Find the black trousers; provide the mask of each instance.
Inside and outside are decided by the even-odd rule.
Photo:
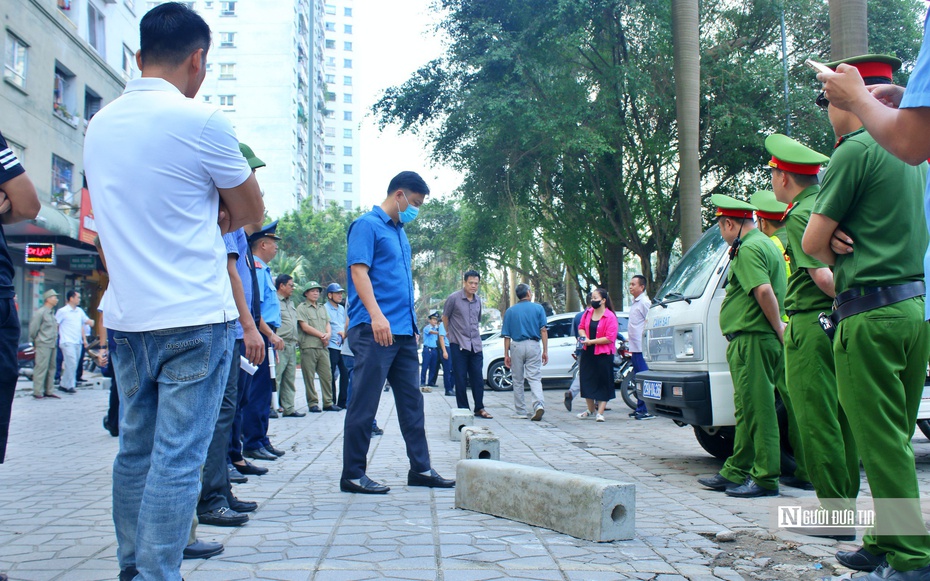
[[[458,344],[450,343],[450,356],[452,360],[457,406],[461,409],[470,409],[467,392],[469,384],[471,386],[474,403],[473,411],[477,413],[484,408],[483,398],[484,388],[484,382],[482,378],[483,353],[462,350]]]
[[[333,394],[333,400],[336,405],[345,408],[347,405],[347,393],[349,378],[349,372],[343,359],[340,349],[328,348],[331,366],[331,373],[333,380],[333,390],[335,392],[337,388],[336,379],[338,371],[338,393]]]
[[[13,298],[0,299],[0,463],[4,462],[9,430],[11,411],[18,375],[17,351],[20,332],[20,324]]]
[[[196,512],[202,514],[223,507],[228,507],[227,497],[230,488],[227,465],[228,446],[233,422],[236,412],[238,397],[238,383],[240,358],[235,356],[239,354],[244,341],[240,339],[235,341],[223,397],[218,416],[203,468],[201,493]]]

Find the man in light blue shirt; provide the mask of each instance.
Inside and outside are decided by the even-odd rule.
[[[331,367],[331,372],[334,391],[336,387],[336,378],[339,377],[338,394],[334,394],[334,401],[340,408],[345,408],[347,403],[347,393],[349,377],[349,371],[343,359],[341,348],[346,336],[346,308],[342,305],[345,290],[337,283],[333,283],[327,286],[327,300],[325,307],[330,319],[331,335],[328,345]]]
[[[423,344],[420,380],[421,387],[426,386],[435,387],[438,373],[438,362],[439,350],[438,346],[439,334],[439,326],[438,313],[434,313],[429,316],[427,325],[423,330]]]
[[[532,421],[540,421],[545,411],[544,396],[541,381],[541,366],[548,363],[547,336],[547,317],[542,306],[532,301],[532,293],[528,284],[520,283],[514,291],[519,302],[505,311],[501,334],[504,338],[505,365],[511,369],[513,378],[513,391],[516,419],[524,419],[528,417],[524,397],[524,382],[528,383],[534,398]]]

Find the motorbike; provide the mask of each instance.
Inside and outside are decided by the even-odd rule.
[[[18,374],[31,379],[35,365],[35,350],[32,342],[18,344],[17,359],[17,365],[19,372]]]
[[[629,349],[629,345],[627,339],[620,339],[617,352],[614,356],[614,381],[617,388],[624,403],[633,410],[636,410],[637,404],[637,397],[635,388],[633,367],[632,360],[632,355]]]

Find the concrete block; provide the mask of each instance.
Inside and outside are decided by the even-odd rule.
[[[450,439],[453,441],[459,441],[461,437],[461,432],[464,427],[473,425],[474,421],[474,414],[468,409],[457,408],[450,411]]]
[[[635,486],[632,484],[503,462],[466,459],[457,462],[456,479],[455,507],[475,511],[554,530],[578,538],[599,542],[633,539],[635,532]]]
[[[461,459],[467,459],[500,460],[500,443],[498,438],[488,427],[466,426],[461,430]]]

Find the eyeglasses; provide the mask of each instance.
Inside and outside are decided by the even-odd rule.
[[[822,109],[825,110],[829,107],[829,101],[826,97],[824,91],[821,91],[815,100],[815,104]]]

